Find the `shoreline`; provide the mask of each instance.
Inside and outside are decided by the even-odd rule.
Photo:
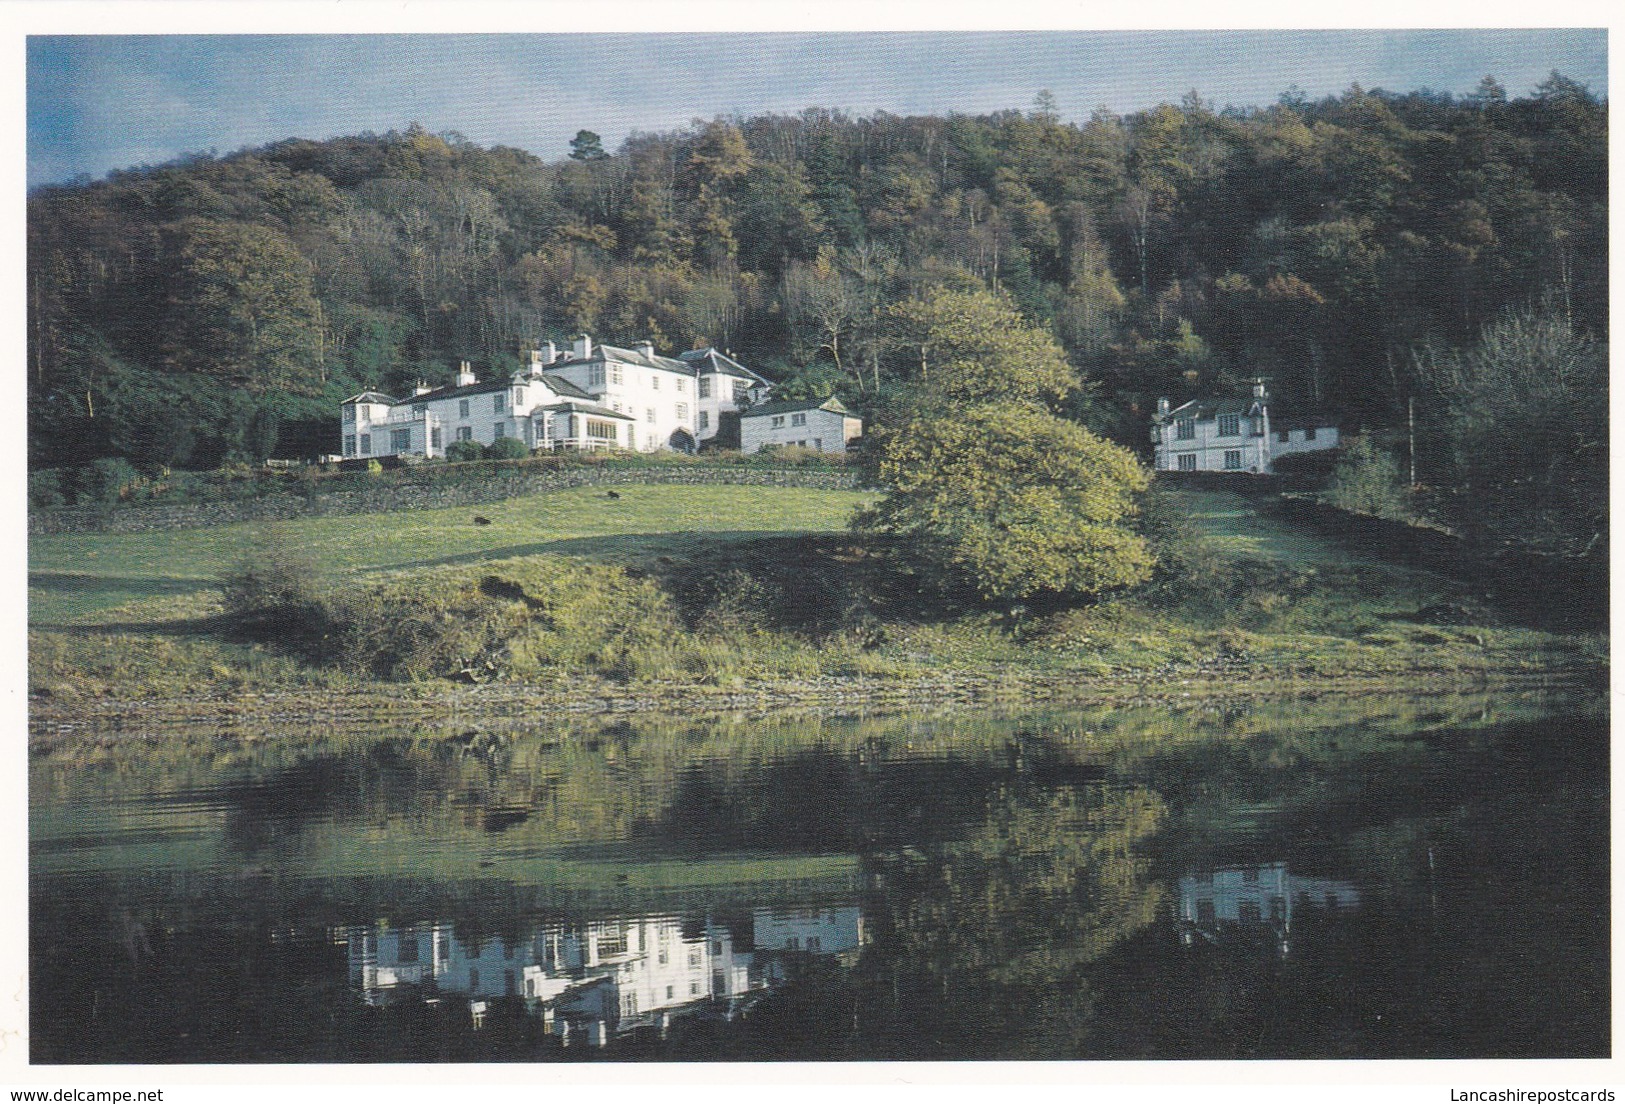
[[[321,726],[324,730],[386,724],[531,724],[593,716],[832,714],[854,712],[1168,704],[1183,702],[1500,690],[1512,692],[1589,690],[1607,695],[1608,668],[1581,666],[1541,671],[1450,671],[1354,676],[1259,672],[1255,678],[1240,672],[1146,671],[1082,680],[1067,674],[998,673],[909,680],[838,678],[763,681],[742,687],[690,684],[554,686],[544,684],[490,683],[477,686],[405,685],[349,690],[313,689],[274,690],[233,695],[197,694],[162,699],[30,700],[27,730],[32,751],[83,738],[161,739],[164,733],[213,729],[221,736],[255,739]]]

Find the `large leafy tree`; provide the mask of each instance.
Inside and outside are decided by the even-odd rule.
[[[1051,336],[1021,319],[1005,299],[985,292],[941,291],[906,305],[896,312],[923,356],[919,401],[901,428],[880,434],[878,475],[887,495],[855,522],[860,529],[893,537],[915,565],[951,589],[969,589],[983,600],[1007,605],[1042,595],[1085,596],[1145,580],[1153,562],[1146,543],[1130,526],[1138,496],[1149,484],[1145,471],[1129,452],[1050,412],[1049,407],[1080,384]],[[942,356],[933,373],[928,353]]]

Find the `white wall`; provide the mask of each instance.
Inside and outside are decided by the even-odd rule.
[[[789,446],[802,444],[806,447],[826,452],[846,452],[848,436],[856,436],[862,420],[823,409],[788,412],[781,415],[761,415],[747,416],[741,419],[741,451],[747,453],[759,451],[763,446]],[[797,417],[804,416],[804,424],[795,424]],[[782,424],[775,424],[781,418]]]

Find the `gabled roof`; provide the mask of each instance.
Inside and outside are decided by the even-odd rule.
[[[691,377],[696,374],[692,366],[684,361],[657,355],[646,355],[640,351],[603,344],[594,344],[591,355],[585,358],[570,357],[545,366],[549,371],[580,364],[604,362],[615,362],[664,370]]]
[[[762,384],[771,384],[766,378],[712,347],[694,350],[680,354],[682,360],[693,366],[698,373],[707,374],[725,374],[749,379]]]
[[[506,391],[513,384],[508,379],[483,381],[469,385],[444,387],[393,401],[393,405],[399,406]]]
[[[368,390],[345,400],[341,405],[347,405],[365,403],[395,404],[397,400],[380,392]]]
[[[1203,398],[1193,399],[1163,414],[1153,415],[1153,423],[1160,424],[1186,419],[1202,421],[1214,419],[1221,415],[1236,415],[1257,416],[1261,410],[1267,410],[1273,428],[1333,427],[1338,423],[1334,417],[1318,411],[1284,412],[1277,411],[1268,400],[1251,397]]]
[[[824,398],[772,402],[749,408],[741,414],[742,418],[765,416],[820,409],[844,415],[855,416],[835,396]]]
[[[550,388],[554,393],[563,397],[575,399],[593,399],[592,395],[563,376],[543,376],[533,377]]]

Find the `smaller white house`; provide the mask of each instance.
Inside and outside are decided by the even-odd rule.
[[[1284,456],[1336,448],[1340,444],[1337,423],[1325,415],[1273,416],[1265,384],[1259,380],[1248,398],[1198,398],[1172,408],[1166,398],[1159,398],[1151,429],[1156,471],[1206,471],[1263,474],[1272,473],[1274,462]]]
[[[756,452],[766,447],[796,446],[824,452],[844,453],[862,433],[862,419],[853,414],[834,396],[824,399],[771,402],[745,410],[740,419],[741,451],[747,453]]]

